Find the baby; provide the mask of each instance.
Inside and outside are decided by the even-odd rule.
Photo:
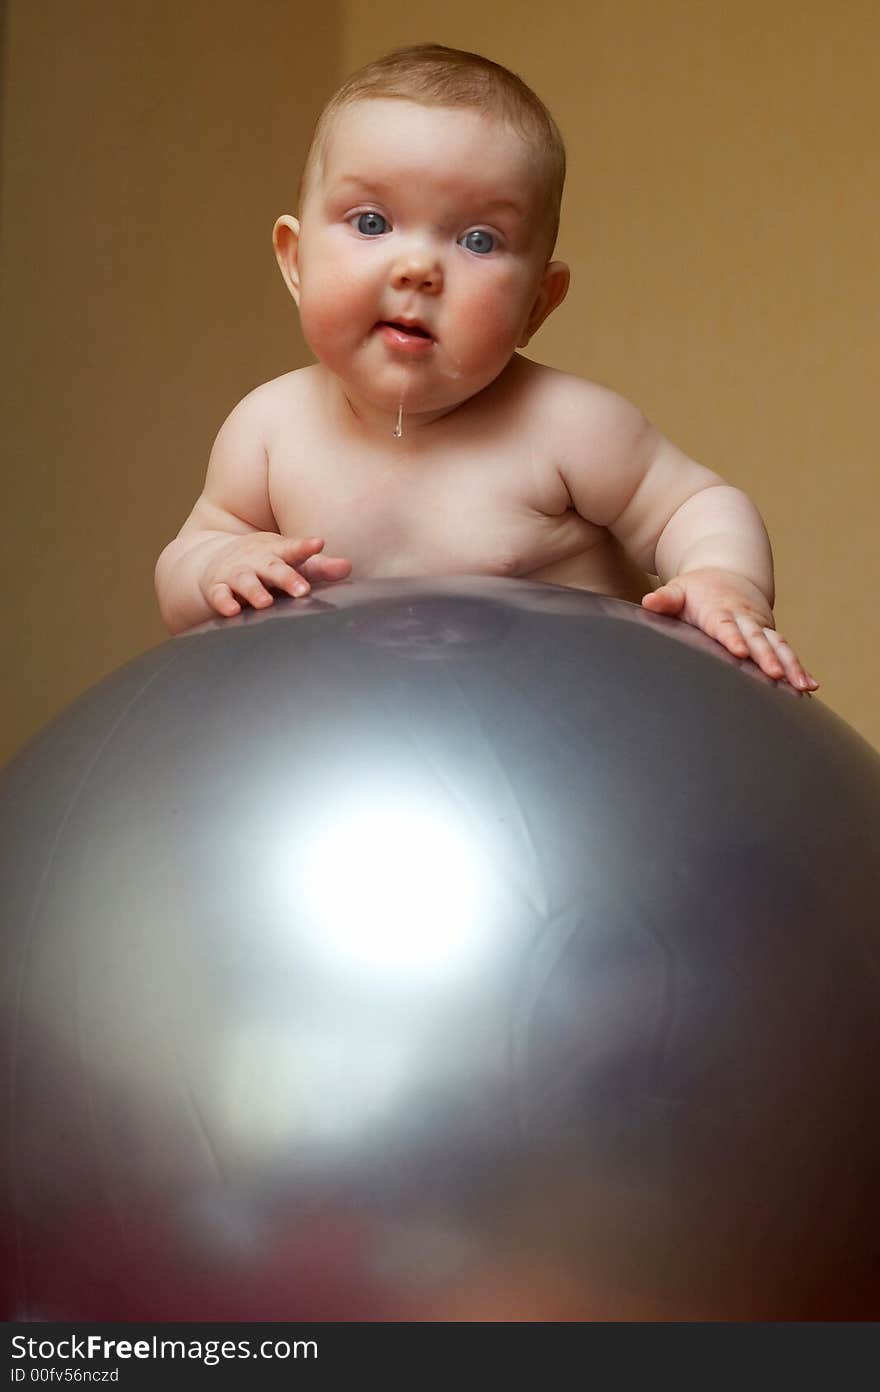
[[[431,44],[393,51],[349,78],[321,114],[303,174],[298,218],[282,215],[273,229],[276,255],[317,363],[257,387],[235,407],[215,439],[203,492],[179,534],[162,552],[155,571],[161,615],[173,634],[212,618],[272,604],[274,591],[304,597],[313,583],[372,577],[462,573],[519,576],[630,599],[699,627],[740,658],[751,657],[765,673],[807,692],[818,686],[773,626],[774,581],[770,545],[760,515],[748,497],[666,440],[634,406],[604,387],[537,364],[518,353],[566,296],[570,270],[553,256],[565,170],[563,141],[545,106],[516,75],[482,57]]]

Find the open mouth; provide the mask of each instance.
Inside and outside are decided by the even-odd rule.
[[[416,338],[431,340],[432,336],[428,331],[420,326],[411,324],[407,324],[396,321],[380,321],[377,327],[387,327]]]

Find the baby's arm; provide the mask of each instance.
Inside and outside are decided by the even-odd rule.
[[[352,567],[346,559],[320,556],[324,540],[315,537],[296,539],[279,535],[269,499],[265,420],[266,403],[257,390],[238,404],[222,426],[211,453],[203,492],[177,537],[161,552],[154,575],[161,616],[172,634],[179,633],[217,615],[231,617],[239,613],[244,603],[260,609],[274,603],[269,587],[298,597],[309,593],[310,580],[338,580],[347,577]]]
[[[628,555],[644,570],[658,575],[663,584],[643,599],[643,607],[680,618],[702,629],[739,657],[750,657],[769,677],[786,679],[800,690],[814,690],[819,684],[806,672],[788,643],[776,633],[773,620],[774,584],[772,555],[767,533],[759,513],[747,495],[692,459],[661,435],[636,408],[613,394],[598,389],[592,405],[600,414],[590,431],[602,464],[569,469],[567,481],[575,506],[593,521],[601,521],[619,539]]]

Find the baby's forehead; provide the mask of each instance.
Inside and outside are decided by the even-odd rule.
[[[322,151],[324,168],[334,170],[340,164],[351,165],[354,161],[388,164],[409,156],[435,157],[441,163],[445,155],[451,164],[467,148],[492,156],[495,161],[519,169],[534,162],[534,153],[526,140],[503,117],[471,107],[428,105],[405,99],[373,98],[350,103],[335,114],[326,132]]]
[[[336,112],[327,129],[320,154],[320,175],[326,189],[380,182],[409,180],[413,189],[442,186],[474,196],[509,195],[515,189],[524,205],[530,203],[540,181],[540,158],[528,141],[501,116],[474,108],[427,105],[400,99],[374,98],[354,102]]]

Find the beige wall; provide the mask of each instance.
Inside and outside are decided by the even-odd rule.
[[[2,373],[9,392],[7,642],[12,678],[3,731],[5,753],[101,674],[163,637],[150,587],[154,556],[179,524],[198,489],[213,436],[227,410],[254,384],[306,359],[268,244],[272,220],[289,204],[311,119],[340,76],[394,44],[427,39],[480,50],[520,71],[554,109],[567,139],[571,167],[559,249],[574,271],[571,297],[530,347],[536,358],[610,384],[639,403],[680,444],[753,494],[768,520],[778,563],[778,619],[823,682],[821,697],[880,748],[874,580],[880,512],[873,416],[877,388],[880,197],[876,169],[880,7],[851,0],[836,7],[811,0],[586,0],[578,19],[563,0],[449,1],[441,10],[416,0],[321,5],[154,0],[11,0],[5,46],[3,272],[8,333]]]
[[[167,636],[156,612],[151,576],[157,553],[180,525],[199,491],[212,441],[227,411],[255,384],[308,360],[272,251],[271,230],[277,213],[292,206],[311,125],[337,76],[339,18],[336,0],[318,6],[247,0],[9,0],[5,52],[2,239],[5,510],[3,656],[9,671],[3,707],[1,758],[97,678]]]

